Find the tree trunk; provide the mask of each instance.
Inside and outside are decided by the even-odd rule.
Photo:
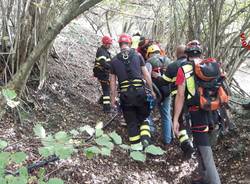
[[[18,93],[16,94],[20,95],[24,87],[26,86],[27,80],[35,63],[39,60],[42,54],[49,46],[64,27],[72,20],[82,13],[86,11],[93,6],[98,3],[102,1],[100,0],[73,0],[67,5],[65,7],[60,15],[52,20],[50,25],[45,32],[44,36],[37,44],[30,53],[25,61],[21,64],[20,69],[16,72],[11,81],[9,81],[7,85],[4,87],[8,88],[13,89]],[[4,108],[2,101],[0,103],[0,109]]]
[[[48,28],[45,34],[45,37],[39,42],[38,43],[33,50],[29,55],[25,63],[22,64],[19,71],[15,74],[12,81],[11,81],[7,84],[7,88],[11,88],[16,90],[18,94],[19,93],[20,93],[25,85],[30,74],[31,70],[33,66],[38,60],[43,52],[50,44],[60,32],[68,23],[79,15],[87,10],[91,7],[100,2],[102,1],[100,0],[91,0],[87,1],[81,0],[74,0],[73,2],[69,3],[69,5],[65,7],[65,8],[60,16],[55,18],[51,23],[52,26]]]

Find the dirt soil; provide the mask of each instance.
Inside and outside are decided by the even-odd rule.
[[[29,105],[31,109],[27,110],[29,114],[23,115],[21,121],[13,122],[10,112],[1,123],[0,133],[2,138],[8,140],[11,145],[7,150],[21,150],[26,152],[29,156],[27,164],[43,159],[39,156],[37,149],[41,145],[34,137],[32,129],[37,122],[42,122],[47,131],[54,132],[61,130],[67,131],[81,127],[87,124],[93,126],[99,121],[107,122],[111,117],[111,115],[102,114],[101,107],[97,103],[100,93],[100,87],[97,81],[92,75],[92,69],[96,50],[98,45],[96,36],[90,34],[87,30],[75,31],[75,28],[68,26],[59,36],[55,42],[55,49],[59,57],[57,60],[50,58],[49,63],[49,68],[48,79],[45,86],[41,91],[37,91],[37,87],[38,81],[29,81],[29,89],[32,101]],[[158,123],[158,133],[155,138],[156,144],[160,146],[168,152],[163,156],[149,157],[145,163],[136,162],[130,159],[128,152],[115,148],[111,157],[98,156],[93,159],[89,160],[83,155],[81,150],[70,159],[57,161],[46,166],[46,177],[58,177],[63,179],[67,184],[100,184],[104,183],[117,184],[176,184],[189,183],[190,177],[196,168],[197,163],[195,158],[189,160],[185,160],[179,147],[175,142],[170,146],[164,147],[161,142],[161,134],[159,121]],[[250,119],[234,113],[233,121],[237,124],[237,129],[224,137],[214,149],[215,161],[223,184],[250,184]],[[126,127],[121,125],[122,117],[118,117],[108,128],[107,132],[115,130],[123,137],[123,141],[127,143]],[[34,171],[32,174],[36,175],[38,171]],[[8,168],[13,170],[16,168]]]

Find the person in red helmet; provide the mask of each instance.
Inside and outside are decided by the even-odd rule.
[[[102,103],[104,112],[110,112],[111,108],[110,93],[110,86],[109,79],[110,67],[111,55],[109,51],[108,51],[110,48],[112,44],[112,38],[109,36],[103,36],[101,42],[102,40],[102,45],[97,49],[95,63],[93,70],[94,76],[95,77],[98,79],[101,85],[103,94],[102,95],[100,99],[101,104]]]
[[[127,124],[129,139],[131,146],[135,145],[142,148],[147,146],[152,143],[151,138],[150,128],[147,120],[146,119],[150,112],[149,104],[147,100],[147,96],[143,79],[145,79],[146,82],[151,91],[153,92],[152,83],[150,75],[146,69],[144,60],[142,56],[133,49],[131,48],[131,44],[132,40],[131,36],[127,34],[121,34],[118,40],[121,52],[114,57],[111,62],[111,77],[110,81],[111,89],[111,100],[112,106],[115,106],[116,90],[116,80],[118,79],[120,93],[120,97],[121,107],[126,124]]]
[[[228,98],[222,86],[223,84],[224,76],[220,71],[220,64],[214,58],[202,59],[202,47],[198,40],[189,41],[186,47],[185,52],[188,60],[181,64],[178,70],[176,79],[177,91],[175,102],[173,124],[173,128],[176,135],[180,137],[179,124],[179,120],[184,104],[187,106],[191,121],[191,129],[193,136],[193,141],[197,149],[197,152],[199,156],[199,175],[197,178],[193,178],[192,184],[221,184],[220,178],[215,165],[213,155],[209,138],[209,134],[213,129],[214,124],[218,122],[217,110],[226,103],[228,102]]]

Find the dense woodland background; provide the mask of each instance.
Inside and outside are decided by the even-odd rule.
[[[12,146],[11,150],[26,150],[36,154],[28,161],[41,159],[37,154],[23,138],[33,141],[30,137],[33,125],[39,121],[43,121],[46,128],[50,131],[70,129],[84,123],[94,124],[99,119],[106,121],[107,117],[101,116],[95,101],[100,93],[97,82],[92,76],[92,69],[96,50],[100,43],[101,35],[109,34],[116,40],[121,33],[126,32],[132,35],[139,30],[145,36],[159,41],[169,57],[174,60],[174,50],[177,45],[185,43],[193,39],[199,39],[203,46],[205,57],[216,57],[223,63],[223,67],[227,74],[227,81],[235,95],[232,99],[237,104],[249,102],[249,94],[238,86],[238,82],[244,81],[243,88],[250,85],[245,79],[249,77],[249,69],[244,69],[245,78],[237,74],[240,67],[246,63],[250,53],[247,49],[242,47],[240,34],[245,33],[248,42],[250,38],[250,0],[244,0],[116,0],[0,0],[0,84],[1,90],[0,99],[1,131],[4,138],[9,139],[14,143],[19,140],[21,146]],[[116,166],[111,164],[112,160],[87,161],[76,158],[66,166],[62,164],[58,166],[49,167],[50,173],[46,176],[47,180],[53,174],[62,178],[69,183],[81,183],[82,177],[91,183],[120,183],[140,182],[147,183],[150,179],[155,183],[162,183],[171,181],[180,182],[185,174],[190,174],[190,164],[196,165],[192,161],[187,163],[187,167],[177,160],[171,160],[169,164],[174,166],[169,167],[173,169],[173,174],[167,172],[166,163],[159,159],[158,163],[153,161],[143,166],[130,162],[126,166],[124,156],[120,160],[115,157],[115,163],[124,167],[114,171]],[[216,149],[219,156],[216,159],[221,161],[220,170],[224,172],[223,179],[224,183],[248,183],[247,177],[249,169],[249,144],[244,142],[249,141],[249,116],[239,120],[238,140],[233,136]],[[18,103],[9,103],[3,90],[13,89],[18,96]],[[98,177],[99,172],[106,169],[112,170],[110,177],[114,179],[103,180],[105,175]],[[135,168],[137,174],[122,176],[119,170]],[[78,163],[87,163],[80,171],[68,169]],[[235,154],[239,160],[229,159],[230,166],[226,165],[227,159],[222,156],[231,156]],[[232,112],[236,122],[240,109],[237,105]],[[145,166],[145,180],[141,179],[139,172]],[[60,176],[56,171],[63,167],[67,167]],[[114,55],[117,51],[117,44],[111,49]],[[100,165],[99,169],[93,169],[93,164]],[[16,132],[11,140],[10,130]],[[97,178],[87,174],[89,172],[95,173]],[[155,176],[152,172],[160,172],[159,176]],[[85,173],[86,177],[81,175],[78,173]],[[179,169],[184,168],[184,174]],[[126,130],[119,130],[121,134]],[[229,141],[231,146],[225,144]],[[119,151],[114,155],[118,157]],[[102,166],[103,162],[108,166]],[[166,173],[161,171],[166,169]]]
[[[6,86],[10,86],[18,91],[23,91],[30,73],[35,63],[38,65],[40,73],[40,83],[39,88],[41,88],[46,78],[47,64],[47,60],[48,54],[53,47],[53,41],[63,28],[72,20],[80,15],[86,19],[97,34],[109,33],[113,36],[117,36],[122,32],[132,33],[136,30],[140,30],[144,35],[157,40],[164,44],[169,54],[172,55],[174,49],[177,44],[184,43],[188,40],[196,39],[200,40],[203,45],[206,56],[215,57],[224,62],[223,66],[228,72],[228,80],[231,81],[236,70],[245,59],[249,53],[241,47],[239,36],[242,33],[249,34],[250,20],[250,15],[249,10],[250,6],[250,2],[245,0],[194,1],[190,0],[166,1],[162,0],[156,1],[106,1],[94,0],[90,1],[78,0],[69,1],[61,0],[57,1],[49,0],[29,0],[25,1],[19,0],[1,0],[1,47],[3,52],[2,57],[2,79]]]

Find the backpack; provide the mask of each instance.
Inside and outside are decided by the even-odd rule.
[[[223,81],[225,80],[225,76],[223,75],[221,71],[220,64],[213,58],[203,59],[200,63],[195,63],[193,64],[194,68],[194,75],[198,94],[199,98],[199,107],[204,110],[209,111],[211,111],[219,109],[223,104],[228,103],[229,99],[228,95],[223,87]]]
[[[162,71],[165,67],[166,70],[167,66],[171,63],[171,61],[168,57],[159,55],[155,55],[153,56],[146,61],[152,65],[152,70],[155,72],[159,72],[157,73],[162,72],[160,73],[164,72]]]

